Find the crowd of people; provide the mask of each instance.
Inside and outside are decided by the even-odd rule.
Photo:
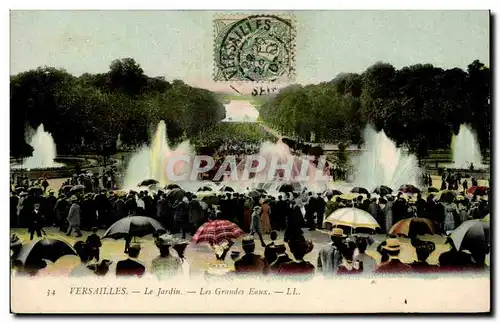
[[[171,239],[163,239],[161,235],[178,236],[185,239],[207,221],[225,219],[237,224],[246,234],[242,241],[243,255],[231,254],[234,259],[234,274],[245,273],[296,275],[363,273],[414,272],[470,268],[484,268],[487,250],[457,250],[451,239],[446,240],[451,249],[439,256],[439,265],[430,265],[425,261],[435,248],[434,243],[411,237],[411,242],[419,259],[413,264],[402,263],[398,257],[402,246],[396,236],[389,235],[391,227],[400,220],[413,217],[426,218],[435,222],[444,233],[449,233],[466,220],[484,218],[489,212],[488,194],[468,194],[462,183],[452,191],[429,193],[425,199],[421,192],[413,195],[400,192],[385,195],[371,194],[359,194],[348,199],[343,195],[333,195],[328,192],[316,193],[306,191],[281,193],[275,197],[263,192],[257,193],[219,192],[199,198],[198,194],[175,188],[153,192],[146,190],[123,192],[102,189],[97,193],[86,192],[86,186],[76,176],[71,184],[83,186],[81,190],[58,191],[57,197],[53,191],[31,189],[11,190],[11,227],[27,227],[31,239],[44,235],[44,228],[55,227],[69,236],[74,231],[77,237],[82,237],[82,231],[95,231],[84,241],[79,241],[74,247],[79,253],[84,268],[91,269],[98,275],[106,274],[111,261],[99,258],[100,238],[96,233],[99,228],[107,228],[117,221],[128,216],[141,215],[157,219],[166,230],[155,233],[155,241],[160,255],[148,266],[157,277],[184,272],[183,268],[188,264],[183,252],[188,241],[182,240],[173,243]],[[336,210],[345,207],[357,208],[368,212],[379,224],[380,228],[373,233],[385,233],[389,237],[376,248],[381,257],[380,263],[364,252],[373,244],[374,240],[357,232],[340,227],[325,230],[324,218]],[[128,256],[127,260],[117,265],[116,274],[142,276],[145,272],[145,266],[138,262],[141,246],[131,243],[129,238],[125,251]],[[314,264],[303,259],[314,249],[313,243],[305,238],[303,229],[329,231],[333,243],[322,248]],[[235,241],[226,241],[212,246],[218,260],[225,260]],[[255,235],[264,250],[263,256],[255,253]],[[283,243],[277,243],[277,236],[283,233]],[[272,243],[266,243],[264,239],[268,234]],[[15,236],[12,242],[17,245]]]

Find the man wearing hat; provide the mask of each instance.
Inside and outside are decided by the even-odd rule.
[[[262,247],[266,248],[265,247],[265,243],[263,239],[262,231],[261,218],[262,208],[258,205],[258,201],[255,201],[254,204],[255,205],[253,209],[250,228],[251,230],[249,234],[253,236],[256,232],[259,237]]]
[[[145,272],[145,266],[136,260],[140,253],[141,248],[139,244],[134,244],[129,247],[128,252],[129,258],[125,260],[119,261],[116,266],[116,276],[135,276],[142,277]]]
[[[94,264],[91,264],[87,265],[87,268],[91,270],[98,276],[104,276],[109,272],[109,268],[110,266],[113,262],[112,261],[107,259],[103,259],[102,261]]]
[[[253,236],[247,236],[242,239],[242,247],[245,253],[242,257],[235,261],[235,271],[238,273],[243,273],[248,274],[255,273],[262,274],[264,269],[265,263],[264,258],[258,255],[254,254],[255,248],[255,242]]]
[[[278,270],[278,274],[287,276],[292,275],[296,275],[307,276],[311,277],[314,273],[314,265],[309,262],[304,260],[304,256],[312,251],[314,246],[312,241],[307,240],[303,237],[295,237],[288,242],[289,249],[293,256],[295,260],[285,263],[280,266]]]
[[[70,199],[71,204],[67,218],[68,224],[68,228],[66,233],[67,237],[71,235],[73,229],[75,229],[78,238],[82,236],[79,226],[80,228],[80,206],[78,202],[78,198],[76,196],[72,196]]]
[[[382,248],[387,254],[389,256],[389,260],[378,265],[375,271],[377,273],[400,273],[407,272],[411,271],[411,267],[408,265],[403,263],[399,260],[399,256],[401,248],[399,240],[395,238],[388,238]]]
[[[286,246],[283,244],[278,244],[280,245],[275,245],[276,256],[276,260],[272,263],[270,264],[269,268],[266,268],[265,273],[270,273],[275,274],[279,273],[279,270],[283,264],[287,263],[292,261],[292,260],[288,255],[286,252]]]
[[[330,234],[332,244],[328,245],[324,247],[319,251],[317,265],[317,271],[322,273],[326,276],[335,275],[337,272],[338,268],[342,261],[342,257],[340,252],[341,246],[344,242],[347,237],[341,228],[333,228]]]
[[[43,220],[42,215],[40,211],[40,203],[35,203],[33,209],[31,216],[29,220],[29,226],[28,231],[30,234],[30,240],[33,240],[34,234],[36,231],[37,237],[41,238],[42,234],[42,222]]]

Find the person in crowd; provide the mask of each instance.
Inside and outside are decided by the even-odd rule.
[[[286,246],[283,244],[279,244],[281,245],[276,245],[275,249],[276,251],[276,260],[272,263],[265,269],[265,273],[272,274],[279,274],[279,270],[281,266],[285,263],[291,262],[292,260],[288,255],[286,252]]]
[[[278,236],[278,232],[274,230],[270,233],[271,243],[265,246],[264,255],[266,262],[266,264],[269,265],[273,263],[276,260],[277,256],[276,246],[275,242]]]
[[[303,220],[302,212],[293,199],[290,203],[290,209],[286,216],[286,226],[284,236],[284,241],[287,242],[292,239],[303,236],[303,232],[301,228]]]
[[[399,256],[401,249],[399,240],[395,238],[390,238],[386,240],[386,244],[382,247],[387,253],[389,257],[388,261],[383,262],[379,264],[375,270],[376,274],[393,274],[406,273],[411,270],[411,266],[405,264],[400,261]]]
[[[262,247],[265,248],[265,243],[263,239],[261,220],[261,217],[262,209],[260,206],[256,205],[253,210],[252,216],[250,236],[251,235],[257,234],[260,240]]]
[[[141,246],[137,244],[132,244],[128,250],[128,258],[124,260],[119,261],[116,265],[116,276],[133,276],[142,277],[145,273],[145,266],[137,260],[139,256],[141,250]]]
[[[100,259],[100,248],[102,245],[101,240],[97,233],[98,228],[94,227],[93,229],[92,227],[92,234],[87,237],[85,244],[86,249],[90,259],[88,260],[92,261],[94,259],[98,262]]]
[[[342,245],[347,237],[344,233],[343,229],[339,228],[333,228],[330,234],[330,236],[332,243],[322,248],[319,252],[317,262],[317,271],[322,273],[324,276],[328,276],[335,275],[342,260],[340,252]]]
[[[267,199],[262,199],[261,202],[261,217],[260,217],[262,232],[264,234],[270,234],[272,230],[270,218],[272,210],[271,209],[269,205],[269,200]]]
[[[411,245],[415,248],[417,256],[417,260],[410,264],[412,270],[418,273],[425,273],[434,272],[437,270],[437,266],[431,265],[427,262],[429,256],[435,249],[435,244],[430,241],[423,241],[417,238],[411,238]]]
[[[391,196],[388,196],[386,205],[384,209],[384,220],[385,218],[384,225],[384,231],[385,233],[389,233],[392,227],[394,223],[395,225],[393,213],[394,202],[394,198],[391,194]]]
[[[190,266],[185,256],[185,251],[187,247],[189,244],[189,242],[185,240],[178,240],[173,243],[173,244],[172,248],[176,251],[181,263],[181,268],[184,275],[184,277],[189,278],[190,274]]]
[[[356,244],[355,244],[354,240],[348,238],[340,247],[341,261],[340,265],[338,267],[336,275],[357,274],[361,274],[364,270],[363,264],[356,261],[354,261],[354,252],[356,248]]]
[[[40,204],[36,203],[34,206],[30,220],[30,224],[28,230],[28,231],[30,235],[30,240],[34,240],[33,239],[35,232],[36,232],[38,238],[42,237],[43,223],[43,217],[40,211]]]
[[[42,214],[44,214],[45,218],[45,223],[49,226],[54,226],[58,223],[57,222],[55,215],[55,209],[54,209],[57,201],[56,197],[54,195],[54,191],[50,190],[48,193],[48,196],[43,199],[42,198],[41,204]]]
[[[229,251],[234,244],[234,241],[225,239],[224,240],[219,242],[219,243],[214,244],[210,244],[210,246],[212,250],[215,254],[216,255],[216,259],[220,261],[224,261]]]
[[[459,216],[459,211],[457,205],[453,202],[448,202],[444,203],[441,203],[443,207],[444,211],[444,223],[442,224],[442,228],[444,232],[449,232],[453,231],[456,227],[455,223]]]
[[[151,273],[156,276],[159,280],[168,279],[178,275],[182,274],[182,268],[181,259],[171,254],[170,251],[171,242],[161,236],[155,239],[155,243],[160,253],[160,255],[153,260],[150,267]],[[130,249],[129,252],[130,255]]]
[[[362,268],[363,273],[368,274],[373,273],[376,267],[376,262],[374,258],[366,254],[365,252],[367,248],[369,239],[364,237],[360,237],[362,238],[357,239],[357,253],[354,257],[354,262],[357,262],[359,264],[359,268]]]
[[[41,184],[41,185],[43,189],[43,194],[45,194],[47,190],[48,186],[49,188],[49,183],[46,178],[43,178],[43,180]]]
[[[473,265],[471,254],[466,252],[457,250],[453,241],[451,237],[448,237],[445,243],[449,248],[448,251],[441,253],[438,260],[439,266],[440,271],[460,271],[469,268]]]
[[[309,231],[313,231],[317,228],[315,228],[314,214],[316,211],[317,206],[316,205],[316,198],[314,197],[312,192],[308,192],[308,201],[305,205],[305,210],[306,214],[305,215]]]
[[[70,198],[71,205],[67,218],[68,224],[68,228],[66,233],[67,237],[71,235],[73,228],[76,232],[76,236],[81,238],[82,234],[80,230],[80,207],[78,199],[75,195]]]
[[[316,211],[315,209],[316,215],[316,226],[319,230],[323,228],[323,222],[326,204],[326,200],[322,197],[320,193],[317,193],[316,202]]]
[[[92,264],[87,265],[87,268],[93,272],[96,276],[98,276],[102,277],[107,275],[109,271],[110,267],[113,262],[112,261],[107,259],[103,259],[102,261]]]
[[[242,239],[242,247],[245,254],[235,261],[234,265],[236,273],[241,274],[254,274],[263,273],[265,265],[265,261],[263,257],[254,253],[255,249],[255,242],[253,236],[247,236]]]
[[[15,269],[15,262],[17,259],[22,249],[22,242],[16,234],[12,234],[11,236],[10,243],[10,249],[11,253],[10,254],[10,258],[11,268]]]
[[[284,276],[299,276],[302,278],[310,278],[314,275],[315,269],[314,265],[309,262],[304,260],[304,256],[311,252],[313,249],[313,245],[312,241],[307,240],[303,237],[295,237],[288,242],[289,249],[293,256],[295,260],[290,262],[284,263],[280,266],[278,270],[278,274]]]

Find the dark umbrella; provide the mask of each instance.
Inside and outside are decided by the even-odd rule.
[[[129,236],[134,237],[143,237],[146,235],[154,233],[158,230],[165,230],[161,224],[156,220],[152,218],[143,216],[131,216],[120,219],[108,228],[108,230],[104,233],[103,238],[108,238],[119,239],[124,238]]]
[[[255,191],[260,192],[262,194],[267,194],[267,191],[265,189],[261,188],[256,188]]]
[[[140,186],[148,186],[153,184],[157,184],[160,182],[154,179],[147,179],[145,180],[144,180],[137,185]]]
[[[252,198],[259,197],[263,195],[263,193],[262,193],[257,190],[252,190],[245,194],[249,197]]]
[[[179,188],[182,188],[177,184],[169,184],[164,188],[168,190]]]
[[[288,184],[283,184],[279,187],[278,192],[283,193],[293,193],[294,191],[294,187],[292,185]]]
[[[454,201],[456,197],[456,192],[447,190],[442,192],[439,200],[441,201],[439,202],[445,202],[450,203]]]
[[[22,249],[19,254],[17,258],[23,265],[28,266],[38,264],[42,262],[42,260],[48,260],[54,263],[60,258],[67,255],[73,255],[78,256],[77,252],[65,241],[53,238],[44,238],[37,241],[31,241],[23,245]]]
[[[409,184],[405,184],[400,187],[399,190],[400,191],[404,193],[411,193],[409,194],[421,193],[421,190],[416,187],[416,186]]]
[[[365,188],[359,187],[355,187],[349,192],[353,193],[362,194],[369,194],[369,191]]]
[[[451,233],[450,237],[451,237],[454,243],[455,247],[459,250],[468,250],[482,248],[487,248],[490,242],[490,223],[478,219],[472,220],[465,221]]]
[[[232,187],[225,185],[221,187],[220,190],[222,192],[234,192],[234,189]]]
[[[60,190],[61,191],[66,194],[70,192],[70,191],[73,186],[71,185],[65,185],[61,187]]]
[[[392,194],[393,190],[389,187],[384,185],[381,185],[377,187],[373,190],[373,194],[374,193],[381,195],[388,195]]]
[[[440,190],[435,187],[427,187],[426,190],[428,193],[435,193],[440,192],[438,191]]]
[[[165,195],[167,199],[172,201],[175,200],[180,200],[184,197],[186,196],[186,192],[182,189],[178,188],[174,188],[166,193]]]
[[[43,189],[40,187],[30,187],[28,190],[29,193],[33,194],[38,193],[36,194],[41,194],[43,193]]]
[[[203,186],[199,188],[198,188],[197,192],[203,192],[210,191],[214,191],[212,187],[208,186]]]
[[[70,190],[70,193],[74,193],[84,191],[85,187],[82,185],[77,185],[73,186]]]
[[[220,202],[220,197],[215,195],[208,195],[210,196],[205,196],[202,198],[202,202],[206,203],[206,204],[211,206],[214,205],[218,205]]]

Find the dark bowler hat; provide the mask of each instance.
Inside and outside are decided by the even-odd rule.
[[[242,246],[248,246],[255,245],[254,239],[253,236],[247,236],[242,239]]]

